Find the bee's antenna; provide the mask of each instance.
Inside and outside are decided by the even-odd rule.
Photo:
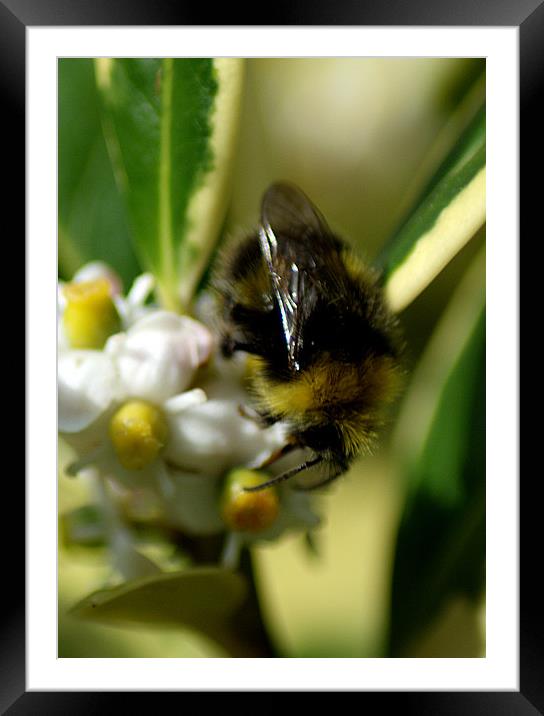
[[[318,456],[301,464],[265,482],[253,487],[245,487],[243,491],[250,492],[255,492],[277,484],[289,479],[299,473],[323,461],[322,456]]]

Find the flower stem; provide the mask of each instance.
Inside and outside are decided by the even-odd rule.
[[[246,579],[247,583],[247,595],[244,602],[231,618],[228,627],[219,640],[222,645],[232,657],[243,658],[252,658],[256,657],[273,658],[278,656],[277,651],[268,632],[262,612],[255,575],[255,570],[252,556],[248,548],[244,547],[241,552],[239,569]],[[195,564],[217,564],[223,549],[223,538],[213,537],[189,538],[185,534],[178,544],[188,553]]]
[[[240,569],[246,578],[248,585],[248,593],[246,601],[235,615],[233,620],[236,626],[236,633],[238,637],[242,653],[236,653],[232,656],[245,657],[249,656],[271,658],[277,657],[277,652],[265,623],[261,607],[255,576],[255,570],[252,556],[249,549],[244,548],[241,555],[240,564]]]

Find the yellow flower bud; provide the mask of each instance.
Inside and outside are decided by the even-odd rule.
[[[121,406],[111,419],[109,429],[110,438],[121,465],[127,469],[138,470],[143,468],[152,462],[166,442],[168,437],[168,428],[166,420],[161,410],[149,403],[139,400],[131,400]]]
[[[62,319],[65,332],[71,347],[79,349],[98,349],[102,348],[108,337],[119,331],[121,327],[119,315],[112,298],[111,286],[107,278],[99,278],[94,280],[69,283],[62,289],[66,300],[66,305]]]
[[[239,468],[232,471],[227,476],[222,498],[222,516],[227,526],[234,531],[260,532],[272,526],[278,516],[279,510],[279,500],[277,491],[273,486],[256,492],[245,492],[243,488],[256,486],[268,479],[266,475],[253,470]]]

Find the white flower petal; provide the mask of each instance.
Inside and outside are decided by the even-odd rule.
[[[126,340],[126,333],[118,333],[109,337],[104,348],[104,352],[116,361],[118,355],[120,354],[125,344]]]
[[[64,352],[70,349],[69,341],[65,333],[63,323],[60,317],[57,323],[57,346],[59,353]]]
[[[105,351],[116,355],[121,381],[127,394],[154,402],[160,403],[184,391],[192,380],[196,369],[209,357],[213,347],[213,340],[209,331],[203,326],[190,318],[163,311],[156,311],[145,316],[139,320],[123,335],[117,335],[106,344]]]
[[[95,465],[102,475],[106,477],[118,488],[130,491],[137,490],[145,490],[156,491],[156,478],[158,473],[162,468],[162,460],[160,456],[142,469],[128,469],[122,466],[117,457],[112,446],[106,431],[105,434],[107,448],[103,453],[96,461]]]
[[[69,349],[69,342],[64,331],[63,321],[62,319],[66,304],[66,299],[64,295],[64,282],[59,281],[57,288],[57,343],[58,351],[63,351]]]
[[[125,329],[129,328],[146,315],[156,311],[156,309],[149,305],[144,305],[146,300],[153,289],[155,282],[154,277],[150,274],[142,274],[135,279],[131,288],[126,298],[120,295],[114,296],[114,301],[118,312],[120,316]]]
[[[106,278],[109,282],[111,286],[113,294],[122,294],[122,281],[120,277],[110,266],[103,262],[99,261],[95,261],[86,264],[75,273],[72,280],[76,282],[92,281],[101,278]]]
[[[174,351],[170,345],[163,342],[160,336],[139,334],[138,336],[127,338],[118,356],[118,366],[122,387],[128,395],[159,403],[180,392],[187,386],[192,377],[191,365],[179,365]]]
[[[57,304],[58,314],[62,314],[66,305],[66,298],[64,292],[65,283],[59,280],[57,287]]]
[[[184,474],[180,472],[169,470],[166,466],[158,481],[158,486],[163,499],[163,509],[169,524],[193,535],[209,535],[222,531],[224,527],[220,512],[220,487],[217,482],[201,475]]]
[[[73,350],[60,353],[58,361],[58,431],[70,433],[78,432],[84,429],[97,419],[110,405],[116,394],[117,373],[111,357],[99,351]]]
[[[130,306],[143,306],[143,305],[153,289],[155,285],[155,281],[154,276],[150,273],[144,273],[135,279],[130,290],[127,295],[126,300]]]
[[[111,415],[111,410],[109,409],[105,412],[100,414],[97,419],[78,432],[63,432],[59,431],[59,435],[65,443],[71,447],[77,457],[76,459],[85,460],[89,455],[93,454],[93,465],[96,465],[97,460],[96,456],[103,454],[101,448],[109,446],[108,433],[109,422]]]
[[[169,419],[170,437],[164,455],[173,463],[183,468],[188,468],[210,476],[219,476],[230,468],[254,463],[260,456],[263,460],[285,443],[285,435],[283,427],[279,424],[264,429],[252,420],[241,416],[236,402],[225,400],[209,400],[203,404],[190,408]]]
[[[174,344],[181,357],[187,350],[188,341],[192,349],[196,348],[196,359],[199,365],[208,361],[215,346],[212,334],[206,326],[187,316],[182,316],[166,311],[156,311],[140,320],[133,328],[133,332],[144,331],[159,331],[164,334],[168,334]]]
[[[204,403],[207,399],[205,392],[199,388],[198,388],[185,392],[168,399],[162,406],[165,412],[173,416],[177,415],[187,409]]]

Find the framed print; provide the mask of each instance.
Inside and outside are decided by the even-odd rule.
[[[272,26],[200,25],[197,15],[177,16],[166,6],[94,6],[3,2],[4,95],[11,100],[6,136],[22,138],[22,110],[26,87],[27,447],[26,558],[13,546],[13,605],[3,627],[4,704],[9,713],[101,711],[119,691],[358,691],[364,699],[388,699],[417,713],[531,712],[542,707],[541,658],[529,545],[536,540],[536,524],[518,507],[537,503],[519,482],[518,384],[519,130],[523,127],[528,162],[537,161],[536,105],[542,85],[541,36],[544,12],[537,2],[512,7],[417,5],[390,18],[386,9],[316,7],[308,16],[293,7]],[[26,599],[20,586],[23,562],[26,566]],[[522,205],[533,208],[530,183]],[[22,176],[20,156],[9,163]]]

